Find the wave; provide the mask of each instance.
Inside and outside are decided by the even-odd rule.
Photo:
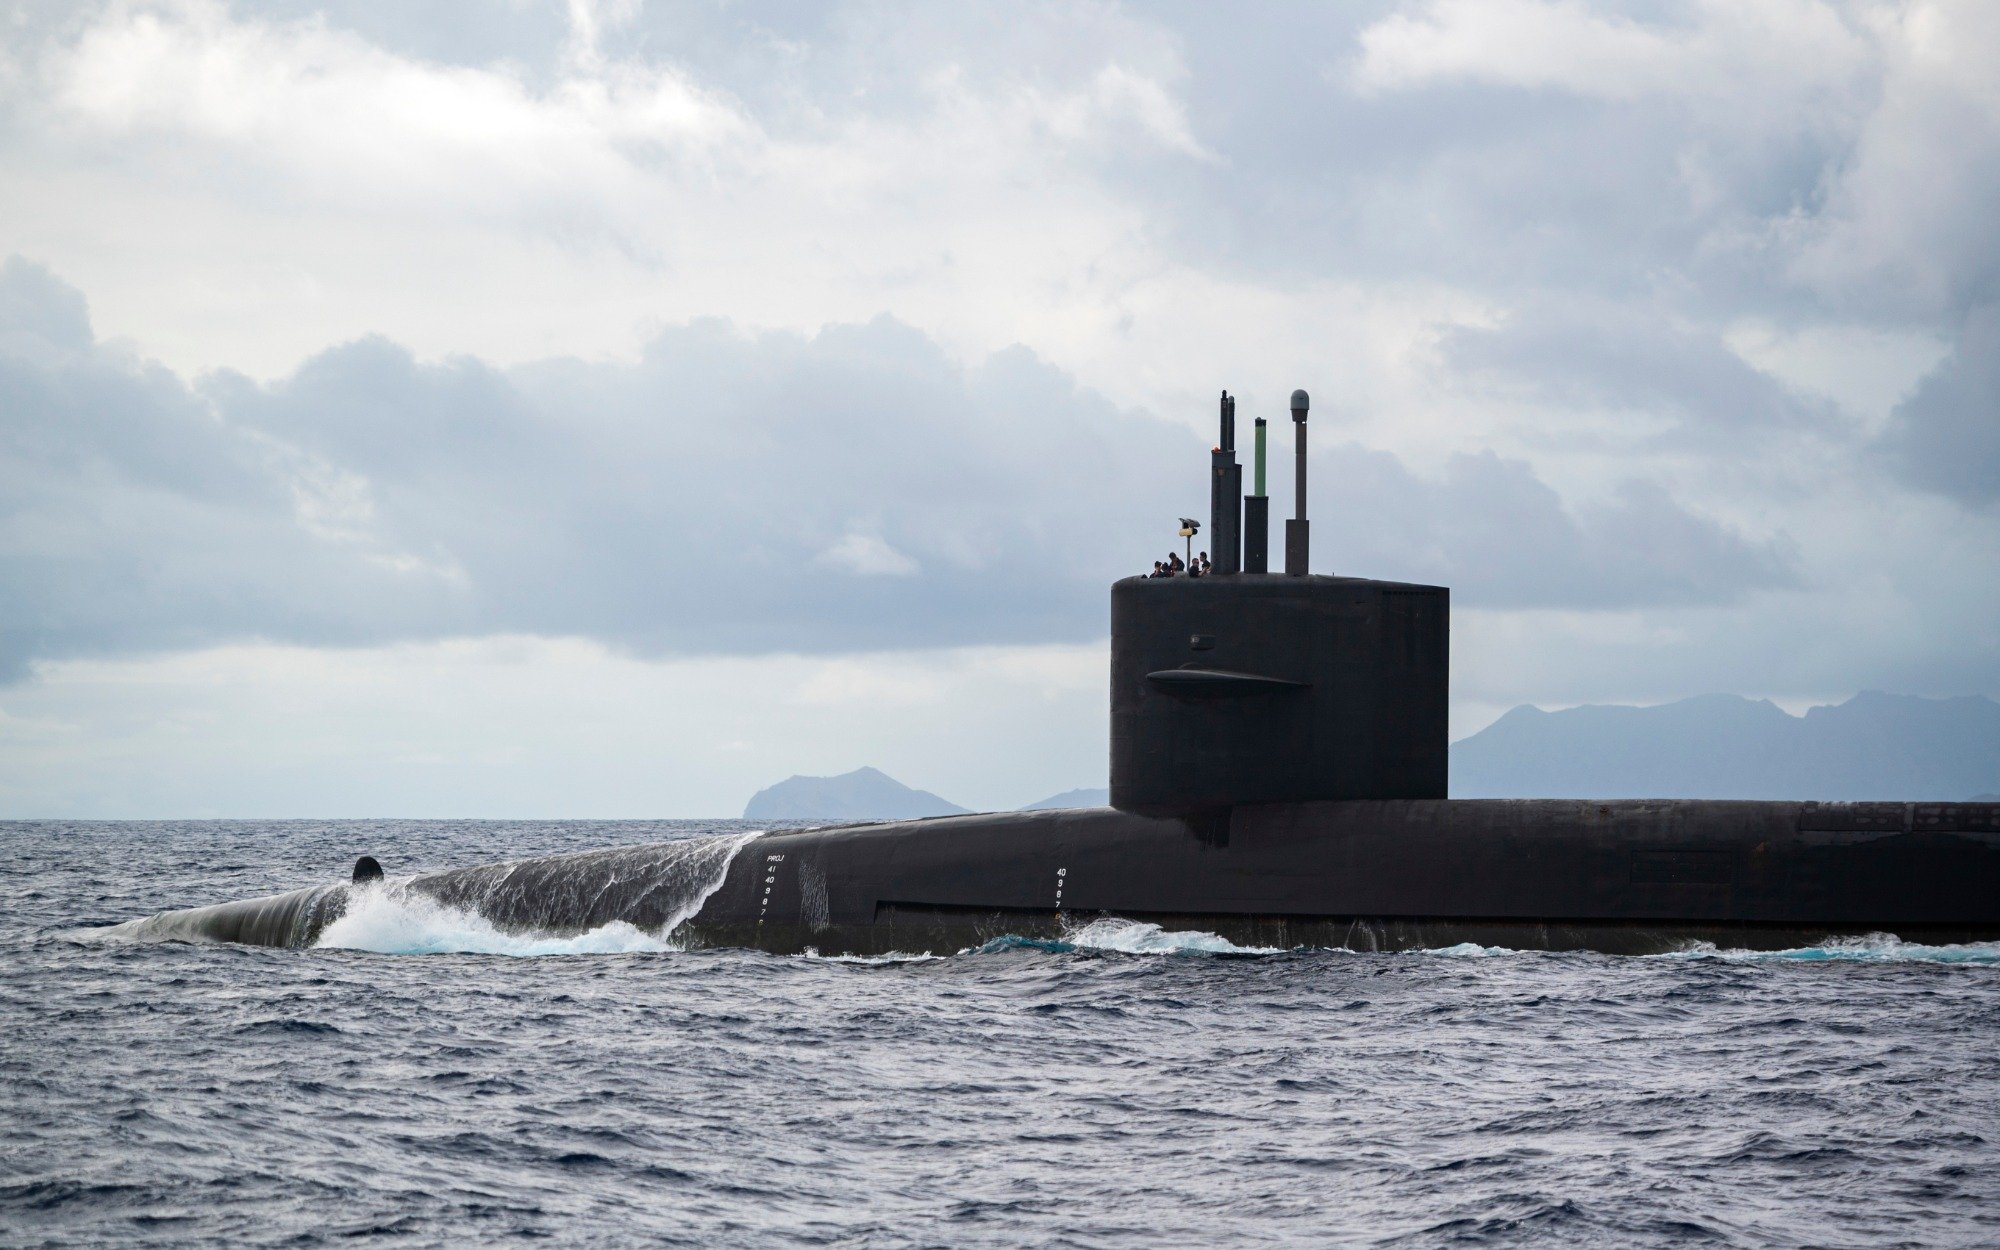
[[[829,963],[864,965],[897,965],[911,963],[934,962],[948,957],[935,954],[892,951],[877,955],[867,956],[851,954],[823,955],[816,948],[808,947],[798,958]]]
[[[1139,955],[1218,955],[1247,956],[1285,953],[1282,948],[1240,946],[1214,933],[1194,930],[1164,930],[1157,924],[1106,917],[1066,931],[1058,938],[1030,938],[1011,935],[998,937],[960,954],[991,954],[1012,950],[1029,949],[1055,953],[1070,953],[1083,950]]]
[[[1469,942],[1462,942],[1450,946],[1414,948],[1400,953],[1457,958],[1484,958],[1517,955],[1541,955],[1549,952],[1537,950],[1526,950],[1497,946],[1484,946]]]
[[[1858,937],[1833,939],[1816,946],[1778,950],[1759,950],[1720,948],[1709,942],[1696,942],[1681,950],[1647,958],[1672,959],[1712,959],[1733,962],[1802,962],[1923,963],[1965,965],[2000,965],[2000,942],[1933,945],[1905,941],[1890,933],[1877,933]]]
[[[1880,933],[1859,937],[1831,939],[1816,946],[1778,950],[1720,948],[1709,942],[1694,942],[1679,950],[1637,958],[1658,959],[1712,959],[1733,962],[1799,962],[1922,963],[1958,965],[2000,965],[2000,941],[1937,946],[1905,941],[1892,934]],[[996,938],[959,954],[988,954],[1024,949],[1056,953],[1090,950],[1146,955],[1212,955],[1253,956],[1286,953],[1282,948],[1240,946],[1210,932],[1163,930],[1159,925],[1106,917],[1055,938],[1032,938],[1010,935]],[[1391,954],[1456,959],[1545,958],[1558,952],[1461,942],[1450,946],[1412,948]],[[1370,954],[1350,948],[1313,948],[1314,953],[1333,955]],[[1580,951],[1568,953],[1588,957],[1618,959],[1632,956],[1600,955]]]

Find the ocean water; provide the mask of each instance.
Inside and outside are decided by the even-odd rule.
[[[672,936],[613,926],[575,938],[501,933],[468,916],[382,895],[306,951],[126,942],[91,930],[151,912],[342,879],[356,854],[376,854],[393,874],[566,850],[745,832],[742,823],[388,822],[0,824],[0,1244],[640,1244],[710,1246],[1915,1246],[2000,1245],[2000,946],[1925,948],[1882,937],[1778,954],[1704,949],[1648,959],[1466,948],[1391,955],[1239,949],[1217,938],[1098,917],[1056,942],[1000,939],[954,957],[862,960],[675,949]]]

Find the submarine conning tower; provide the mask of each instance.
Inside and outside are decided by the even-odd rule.
[[[1285,573],[1266,573],[1265,430],[1258,419],[1252,495],[1244,498],[1234,449],[1235,400],[1223,393],[1220,440],[1211,455],[1211,576],[1123,579],[1112,586],[1110,795],[1113,807],[1149,814],[1215,812],[1243,804],[1350,799],[1443,799],[1447,788],[1449,593],[1447,588],[1309,573],[1305,449],[1309,397],[1301,389],[1290,400],[1295,442],[1295,517],[1286,521]]]

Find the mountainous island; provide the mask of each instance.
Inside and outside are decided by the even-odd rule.
[[[1109,788],[1083,788],[1063,792],[1025,805],[1018,810],[1026,811],[1084,807],[1107,806],[1109,802]]]
[[[1707,695],[1653,707],[1583,706],[1552,712],[1521,706],[1451,748],[1450,787],[1453,797],[1682,798],[1962,801],[2000,789],[2000,703],[1982,696],[1934,699],[1866,692],[1837,705],[1817,706],[1796,717],[1769,702],[1730,695]]]
[[[1796,717],[1767,701],[1713,694],[1656,706],[1584,706],[1549,712],[1524,704],[1451,747],[1450,790],[1453,797],[1817,799],[1832,801],[1992,799],[2000,789],[2000,703],[1981,696],[1935,699],[1866,692],[1837,705],[1815,707]],[[795,776],[756,793],[744,811],[747,819],[881,820],[959,814],[968,810],[933,793],[908,787],[876,769],[864,767],[835,777]],[[1108,790],[1077,789],[1026,804],[1021,810],[1105,805]]]
[[[907,819],[963,813],[969,811],[930,792],[910,788],[872,767],[864,767],[836,776],[794,776],[757,792],[745,807],[744,819],[812,819],[845,820]]]
[[[871,767],[863,767],[834,777],[794,776],[757,792],[745,808],[744,819],[890,820],[961,814],[969,810],[935,794],[910,787]],[[1032,802],[1019,810],[1098,806],[1108,804],[1108,789],[1076,789]]]

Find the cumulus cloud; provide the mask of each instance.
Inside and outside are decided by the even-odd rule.
[[[0,489],[7,502],[0,523],[0,673],[15,678],[32,657],[200,646],[219,637],[271,634],[316,642],[372,642],[452,620],[452,606],[432,579],[412,578],[404,571],[404,554],[370,536],[316,523],[339,490],[338,470],[224,419],[171,372],[93,341],[79,294],[16,258],[0,269]]]
[[[1177,425],[1119,409],[1018,347],[966,368],[921,333],[887,318],[804,336],[709,322],[662,331],[635,365],[558,359],[503,371],[468,357],[427,363],[383,338],[331,348],[272,384],[216,373],[195,386],[92,338],[80,296],[39,268],[14,259],[0,275],[0,380],[10,416],[1,466],[13,500],[0,572],[8,673],[38,658],[180,648],[251,638],[312,645],[505,633],[589,637],[644,654],[831,652],[986,643],[1037,644],[1102,636],[1106,585],[1172,541],[1161,521],[1197,508],[1206,474],[1201,444]],[[1323,552],[1351,570],[1458,584],[1469,603],[1586,606],[1724,602],[1788,576],[1783,549],[1739,536],[1640,483],[1604,503],[1569,507],[1523,463],[1461,455],[1439,479],[1417,476],[1391,454],[1348,446],[1319,453]]]

